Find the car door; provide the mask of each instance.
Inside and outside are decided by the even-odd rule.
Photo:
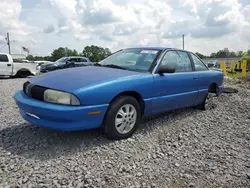
[[[208,68],[197,56],[192,53],[190,53],[191,59],[193,63],[196,76],[198,77],[197,90],[198,88],[198,97],[196,103],[199,104],[203,101],[206,95],[207,95],[208,87],[211,83],[212,82],[210,78],[211,76],[211,74]]]
[[[5,54],[0,54],[0,75],[4,76],[8,76],[12,74],[12,62],[9,62],[9,59],[7,55]]]
[[[183,51],[170,50],[166,52],[159,65],[170,65],[175,66],[176,70],[174,73],[166,73],[162,75],[157,73],[153,74],[154,80],[154,90],[155,96],[153,100],[153,113],[166,112],[164,111],[172,110],[180,108],[188,107],[194,105],[198,95],[197,84],[198,79],[196,75],[193,74],[193,67],[191,62],[190,57],[187,52]]]

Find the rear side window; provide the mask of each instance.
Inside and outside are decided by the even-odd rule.
[[[1,54],[0,55],[0,62],[9,62],[8,57],[7,55]]]
[[[191,53],[191,57],[192,57],[194,63],[195,71],[204,71],[209,70],[207,68],[202,61],[199,60],[199,58],[195,56],[195,55]]]
[[[86,62],[88,61],[84,58],[80,58],[80,62]]]

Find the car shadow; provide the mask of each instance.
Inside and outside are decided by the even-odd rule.
[[[115,141],[107,139],[100,129],[96,129],[83,131],[65,132],[56,131],[43,128],[35,127],[27,123],[14,126],[8,127],[4,129],[0,130],[1,141],[0,144],[1,147],[8,152],[8,155],[18,155],[27,158],[31,158],[41,160],[53,159],[62,156],[74,155],[75,153],[80,152],[110,144]],[[191,114],[197,113],[198,110],[191,108],[191,110],[189,109],[178,110],[143,119],[138,129],[135,134],[145,134],[151,131],[157,127],[166,125],[166,124],[174,122],[178,120],[178,117],[185,117]]]

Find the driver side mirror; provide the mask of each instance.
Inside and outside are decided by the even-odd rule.
[[[162,75],[165,73],[173,73],[177,70],[175,70],[175,66],[166,65],[162,65],[158,68],[158,72],[161,76]]]

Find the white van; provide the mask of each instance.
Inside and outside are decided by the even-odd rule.
[[[14,77],[12,76],[24,78],[30,75],[36,75],[36,71],[37,65],[34,63],[25,63],[13,62],[11,55],[4,53],[0,53],[0,77]]]

